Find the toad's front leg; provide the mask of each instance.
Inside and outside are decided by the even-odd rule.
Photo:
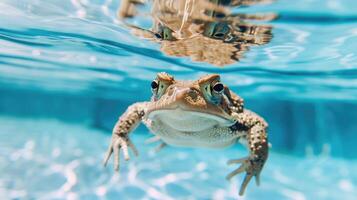
[[[122,149],[125,160],[130,160],[128,149],[128,147],[131,148],[135,155],[139,155],[134,145],[129,138],[129,133],[131,132],[138,126],[145,114],[145,109],[147,102],[143,102],[141,103],[136,103],[130,106],[126,111],[119,119],[116,123],[113,129],[112,138],[104,159],[104,166],[106,166],[109,159],[114,151],[114,168],[117,172],[119,169],[119,160],[120,151]]]
[[[231,178],[237,174],[242,172],[246,172],[245,177],[240,189],[239,195],[243,195],[247,185],[254,175],[258,186],[260,182],[260,174],[263,167],[267,159],[268,155],[267,123],[260,117],[256,114],[248,110],[244,110],[244,112],[235,115],[238,124],[244,124],[239,128],[245,128],[247,132],[246,139],[248,143],[248,147],[250,151],[250,155],[248,157],[240,159],[228,161],[228,164],[241,163],[241,166],[229,174],[228,173],[227,179]]]

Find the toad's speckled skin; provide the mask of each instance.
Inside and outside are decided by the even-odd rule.
[[[142,102],[131,105],[124,114],[120,117],[113,130],[112,140],[104,160],[105,166],[114,151],[114,166],[117,171],[119,168],[119,152],[122,148],[125,159],[129,160],[128,147],[130,147],[136,155],[137,150],[129,138],[129,133],[132,132],[141,121],[147,126],[156,137],[162,140],[161,148],[167,145],[197,147],[221,148],[240,142],[247,145],[250,151],[249,156],[240,159],[227,161],[229,164],[238,163],[242,165],[228,175],[227,179],[231,178],[237,174],[242,172],[246,172],[239,194],[243,195],[246,187],[252,177],[256,177],[256,183],[259,184],[259,176],[268,156],[267,123],[260,117],[256,114],[244,108],[243,102],[242,98],[235,94],[226,86],[221,83],[219,75],[207,75],[195,81],[180,81],[176,80],[170,75],[166,73],[159,73],[153,82],[152,86],[153,96],[150,102]]]

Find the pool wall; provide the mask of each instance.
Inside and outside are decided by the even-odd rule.
[[[351,158],[357,158],[357,147],[354,143],[357,137],[356,133],[357,127],[356,123],[357,115],[357,103],[349,101],[329,100],[322,101],[306,100],[289,100],[273,98],[245,98],[246,107],[262,115],[269,122],[269,138],[274,151],[285,152],[303,156],[306,155],[313,155],[326,154],[338,157]],[[111,98],[94,96],[87,94],[75,93],[77,94],[52,92],[15,89],[0,89],[0,114],[19,117],[40,118],[52,118],[67,122],[85,124],[94,128],[107,130],[110,135],[112,127],[119,115],[125,111],[126,107],[135,102],[132,100],[129,101],[118,98]],[[137,96],[138,101],[144,101],[146,96],[141,94]],[[138,128],[144,130],[143,125]],[[146,99],[150,99],[148,93]]]

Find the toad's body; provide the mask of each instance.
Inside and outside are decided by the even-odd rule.
[[[181,108],[177,108],[173,110],[156,111],[150,116],[152,120],[148,120],[147,126],[167,144],[178,146],[195,147],[207,147],[211,148],[224,147],[231,145],[236,142],[238,135],[231,134],[229,128],[233,123],[224,119],[196,112],[185,111]]]
[[[119,150],[122,149],[126,159],[129,159],[128,151],[128,147],[132,148],[135,154],[137,151],[127,135],[142,121],[162,142],[161,147],[168,145],[192,147],[196,147],[219,148],[229,146],[239,141],[246,143],[250,151],[250,155],[246,158],[228,161],[231,163],[243,163],[238,169],[229,174],[227,178],[230,178],[239,173],[245,171],[247,174],[241,187],[240,194],[242,195],[250,179],[255,175],[257,183],[259,183],[259,176],[268,155],[268,150],[266,130],[267,126],[266,122],[260,117],[254,113],[243,108],[243,100],[232,92],[229,88],[221,83],[219,75],[208,75],[196,81],[178,81],[166,73],[159,73],[157,77],[152,83],[153,96],[150,102],[143,102],[134,104],[120,117],[113,130],[113,136],[105,160],[106,164],[113,151],[114,152],[115,166],[117,170],[119,166]]]

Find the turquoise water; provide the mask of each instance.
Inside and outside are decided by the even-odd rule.
[[[195,61],[188,56],[181,57],[169,56],[160,50],[160,43],[134,36],[122,21],[116,19],[116,11],[120,2],[115,0],[29,1],[2,0],[0,7],[0,199],[238,199],[354,199],[357,195],[357,139],[356,135],[357,103],[357,3],[352,0],[307,0],[294,2],[282,0],[271,3],[231,9],[233,13],[274,13],[279,16],[275,21],[257,22],[272,26],[272,38],[267,44],[251,46],[237,62],[224,66],[218,66],[205,62]],[[272,147],[269,159],[262,173],[261,186],[257,187],[254,182],[250,183],[244,197],[238,197],[238,190],[243,177],[239,175],[229,182],[223,177],[236,168],[225,164],[227,160],[242,157],[248,153],[240,146],[220,150],[194,149],[169,147],[158,153],[154,152],[155,145],[143,143],[150,135],[147,129],[141,127],[131,136],[141,155],[122,165],[120,176],[115,174],[111,167],[103,168],[101,162],[110,138],[111,129],[119,115],[133,102],[148,100],[151,94],[150,83],[159,71],[167,71],[178,79],[194,79],[208,73],[220,73],[225,84],[245,99],[247,107],[262,115],[270,123],[269,136]],[[152,22],[144,15],[129,20],[134,24],[149,28]],[[147,6],[141,6],[140,11],[147,12],[151,9]]]

